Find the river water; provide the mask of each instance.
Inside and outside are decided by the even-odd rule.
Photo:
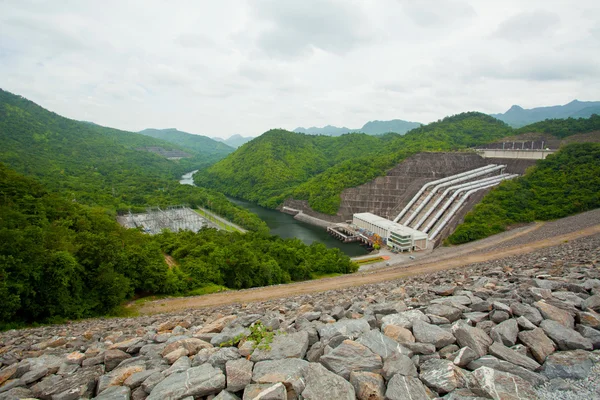
[[[310,244],[314,242],[320,242],[330,248],[339,248],[346,254],[351,257],[364,255],[369,253],[357,243],[344,243],[335,239],[328,234],[324,228],[319,227],[296,220],[290,215],[274,210],[263,207],[247,201],[233,198],[229,198],[230,201],[256,214],[264,221],[270,229],[270,233],[285,238],[297,238],[306,244]],[[182,176],[180,182],[182,184],[194,185],[192,175],[197,171],[193,171]]]

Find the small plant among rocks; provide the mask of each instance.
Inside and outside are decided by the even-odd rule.
[[[258,320],[249,327],[250,333],[249,335],[241,334],[235,337],[231,340],[221,344],[220,347],[228,347],[237,345],[240,341],[251,341],[254,343],[253,348],[254,349],[270,350],[270,346],[276,333],[270,328],[266,326],[259,320]]]

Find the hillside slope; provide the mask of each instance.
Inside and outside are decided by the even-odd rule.
[[[228,154],[234,151],[234,148],[227,145],[227,144],[217,141],[205,136],[188,133],[173,128],[169,129],[146,129],[139,132],[140,134],[152,137],[176,144],[192,150],[198,154],[213,158],[215,159],[215,161],[224,157]]]
[[[339,206],[339,195],[343,189],[359,185],[380,175],[407,156],[420,151],[434,151],[457,150],[507,136],[512,130],[504,123],[484,114],[471,112],[458,115],[415,129],[403,136],[395,134],[376,136],[355,133],[337,137],[313,136],[279,130],[269,131],[218,163],[196,175],[197,184],[217,189],[230,195],[253,201],[268,207],[277,207],[287,196],[307,200],[316,211],[334,214]]]
[[[256,137],[252,137],[248,136],[249,137],[242,136],[238,134],[235,134],[226,139],[224,139],[216,137],[212,138],[213,140],[221,142],[235,149],[252,140]]]
[[[600,114],[600,101],[583,101],[573,100],[572,102],[562,105],[524,109],[517,105],[513,105],[509,110],[504,113],[494,114],[490,115],[503,121],[516,128],[529,124],[550,119],[583,118],[588,118],[593,114]]]

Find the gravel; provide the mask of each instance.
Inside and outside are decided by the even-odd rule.
[[[592,369],[587,378],[582,380],[562,379],[554,379],[544,384],[539,386],[535,389],[537,394],[541,400],[563,400],[600,399],[600,352],[595,350],[596,358],[596,364]]]

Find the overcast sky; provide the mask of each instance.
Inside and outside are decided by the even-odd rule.
[[[127,130],[174,127],[187,132],[223,137],[238,133],[254,137],[269,129],[333,125],[359,128],[369,120],[402,119],[427,123],[462,111],[504,112],[514,103],[526,108],[567,103],[572,100],[600,100],[600,2],[596,0],[561,1],[553,0],[338,0],[200,0],[184,1],[0,0],[0,87],[33,100],[44,107],[65,116]]]

